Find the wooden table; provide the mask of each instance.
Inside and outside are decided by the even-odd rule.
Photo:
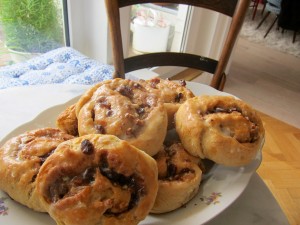
[[[300,129],[292,126],[272,117],[262,113],[260,113],[262,119],[264,123],[266,131],[266,141],[263,150],[263,161],[257,172],[264,181],[273,194],[286,215],[291,225],[300,225]]]

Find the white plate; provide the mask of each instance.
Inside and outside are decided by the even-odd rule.
[[[205,177],[201,184],[199,193],[187,204],[183,207],[179,209],[169,213],[158,215],[150,215],[139,224],[143,225],[161,225],[165,224],[180,225],[184,224],[193,225],[199,225],[209,221],[220,213],[235,201],[245,189],[252,175],[260,165],[261,161],[261,151],[254,160],[249,165],[242,167],[227,167],[215,165],[209,173]],[[37,213],[17,203],[11,199],[4,193],[0,191],[0,224],[15,225],[55,225],[55,223],[46,213]],[[40,113],[36,118],[29,122],[22,125],[11,132],[1,141],[0,146],[9,138],[29,130],[49,126],[53,126],[57,115],[69,105],[75,102],[79,98],[77,97],[64,104],[52,107]],[[205,94],[212,95],[229,95],[226,93],[217,91],[207,86],[196,83],[188,82],[188,87],[197,95]]]

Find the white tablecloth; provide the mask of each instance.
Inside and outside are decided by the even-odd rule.
[[[0,125],[1,123],[0,135],[1,141],[5,135],[16,128],[18,126],[35,118],[40,112],[52,106],[64,103],[76,96],[81,94],[89,87],[82,85],[56,85],[36,86],[15,88],[11,88],[0,90]],[[240,197],[229,207],[217,216],[207,223],[207,225],[217,225],[221,224],[240,225],[254,224],[259,225],[282,225],[289,224],[281,209],[275,199],[259,176],[255,173],[252,177],[247,187]]]

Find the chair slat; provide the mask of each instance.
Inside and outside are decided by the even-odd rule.
[[[125,73],[132,71],[149,67],[160,66],[170,66],[175,65],[181,67],[186,67],[193,68],[206,71],[210,73],[214,73],[218,62],[215,60],[197,55],[184,53],[168,52],[163,52],[159,53],[152,53],[141,55],[130,57],[125,59]]]
[[[183,4],[210,9],[213,9],[221,13],[232,17],[234,13],[236,6],[238,0],[187,0],[166,0],[162,1],[156,0],[120,0],[119,3],[119,7],[123,7],[137,4],[150,3],[157,3],[161,2],[168,3]]]

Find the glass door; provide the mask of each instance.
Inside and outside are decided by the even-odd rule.
[[[139,54],[154,52],[161,52],[168,51],[177,52],[181,51],[183,40],[185,25],[189,8],[185,5],[183,5],[168,3],[156,3],[148,4],[142,4],[136,5],[131,8],[130,39],[130,42],[128,54],[129,56]]]
[[[27,60],[33,57],[49,51],[66,45],[64,20],[63,11],[63,0],[4,0],[0,0],[0,66],[3,66],[16,63]]]
[[[128,54],[127,56],[131,56],[139,54],[143,54],[155,52],[162,52],[166,51],[171,52],[180,52],[185,50],[186,35],[189,22],[189,18],[192,7],[180,4],[164,3],[150,3],[146,4],[141,4],[131,7],[130,13],[131,19],[130,24],[129,43],[127,48],[125,43],[125,49]],[[157,67],[146,70],[130,72],[135,76],[145,76],[145,79],[149,78],[158,74],[162,77],[168,77],[168,74],[175,74],[185,69],[186,68],[166,67]]]
[[[227,33],[231,19],[226,16],[219,13],[212,12],[211,10],[189,6],[181,4],[160,3],[152,4],[148,3],[134,6],[130,10],[130,30],[127,35],[130,37],[128,42],[123,40],[124,49],[128,54],[127,56],[152,52],[159,51],[186,52],[206,56],[213,58],[218,59],[220,55],[220,50],[225,40],[224,34]],[[187,68],[177,67],[158,67],[149,69],[163,78],[167,78],[185,70]],[[122,28],[126,27],[126,18],[121,16],[121,23]],[[200,75],[204,78],[204,83],[206,83],[210,75],[204,76]],[[139,72],[138,70],[135,77]]]

